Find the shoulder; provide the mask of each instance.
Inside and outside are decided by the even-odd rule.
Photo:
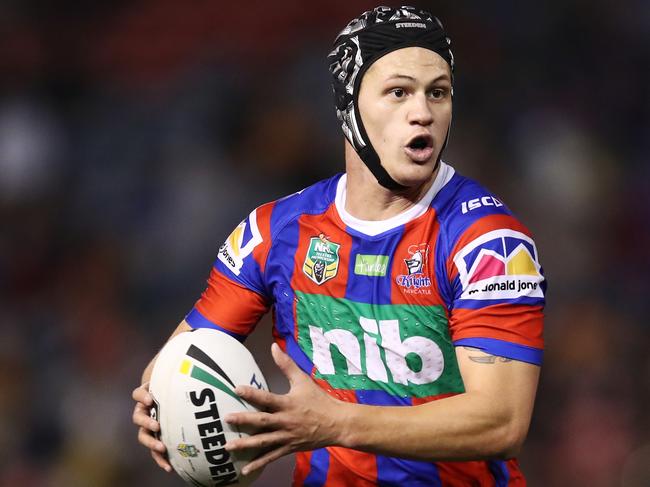
[[[327,179],[320,181],[292,194],[266,204],[259,208],[268,214],[270,234],[274,235],[291,222],[303,215],[307,214],[311,215],[325,212],[333,202],[335,198],[337,184],[342,174],[338,174]]]
[[[488,231],[501,228],[510,228],[524,230],[523,226],[501,199],[475,180],[461,175],[456,172],[439,192],[432,204],[436,212],[443,233],[448,244],[452,247],[469,229]]]
[[[496,276],[522,276],[536,283],[534,293],[528,293],[537,299],[542,296],[541,288],[536,287],[543,280],[538,251],[530,231],[511,211],[504,202],[477,182],[465,177],[455,174],[440,192],[432,204],[436,209],[440,223],[441,234],[443,238],[441,251],[447,268],[447,273],[453,280],[456,276],[463,289],[475,299],[482,298],[480,292],[473,289],[486,279],[496,279]],[[493,293],[483,293],[494,299]]]
[[[227,253],[239,256],[246,254],[245,250],[260,247],[257,251],[265,254],[271,246],[276,235],[289,224],[304,214],[316,214],[324,212],[332,203],[335,196],[337,183],[341,175],[339,174],[330,178],[323,180],[285,197],[260,205],[252,211],[242,221],[231,234],[224,245]]]
[[[540,269],[538,252],[530,231],[513,213],[502,200],[476,181],[456,173],[440,191],[432,203],[439,220],[441,240],[441,251],[449,266],[448,271],[454,274],[453,266],[463,275],[469,273],[474,259],[480,254],[487,253],[503,262],[509,262],[515,257],[520,260],[513,261],[512,265],[523,259],[518,250],[524,249],[531,261],[530,268]]]
[[[290,223],[303,214],[315,214],[325,211],[334,200],[336,184],[341,175],[336,175],[283,198],[260,205],[248,214],[231,233],[219,249],[215,266],[225,274],[229,276],[234,276],[251,288],[261,293],[263,287],[257,283],[254,276],[264,272],[267,257],[277,235]]]

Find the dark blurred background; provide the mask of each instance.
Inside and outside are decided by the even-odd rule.
[[[219,245],[250,209],[343,170],[343,141],[334,114],[325,58],[335,34],[353,17],[377,4],[365,1],[274,1],[226,2],[211,0],[54,1],[1,0],[0,7],[0,486],[174,486],[181,481],[160,471],[135,439],[130,395],[145,365],[199,296]],[[521,461],[532,486],[650,486],[650,337],[648,317],[650,310],[650,2],[592,0],[471,2],[415,2],[440,16],[452,37],[457,66],[452,137],[444,158],[464,174],[478,179],[506,201],[534,232],[549,282],[545,361],[534,418]],[[275,390],[287,387],[269,362],[270,323],[266,318],[249,341]],[[257,485],[289,485],[291,458],[270,466]]]

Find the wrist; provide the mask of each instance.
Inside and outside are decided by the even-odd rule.
[[[338,401],[337,408],[336,431],[335,446],[339,446],[347,448],[354,448],[354,442],[355,428],[359,428],[359,419],[358,414],[359,410],[363,406],[342,401]]]

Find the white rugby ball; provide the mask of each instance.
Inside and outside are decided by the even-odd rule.
[[[226,414],[234,412],[258,411],[255,407],[238,397],[234,391],[236,385],[250,385],[268,391],[267,383],[253,357],[246,347],[236,339],[218,330],[201,328],[188,332],[180,333],[167,342],[160,352],[153,368],[149,389],[154,399],[154,406],[151,411],[152,416],[160,422],[160,439],[166,446],[169,461],[176,472],[189,484],[198,487],[209,487],[227,485],[248,485],[258,476],[252,475],[241,477],[241,469],[259,453],[255,451],[229,452],[223,448],[229,439],[247,436],[255,432],[227,424],[223,419]]]

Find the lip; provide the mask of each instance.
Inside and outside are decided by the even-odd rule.
[[[409,147],[405,147],[404,151],[407,155],[411,159],[416,162],[426,162],[432,157],[433,153],[433,147],[428,147],[421,149],[414,149]]]
[[[421,132],[423,133],[414,134],[409,140],[404,147],[404,151],[409,158],[416,162],[426,162],[432,157],[433,153],[433,138],[430,133],[426,132]],[[424,148],[415,149],[408,146],[417,138],[424,138],[427,144]]]

